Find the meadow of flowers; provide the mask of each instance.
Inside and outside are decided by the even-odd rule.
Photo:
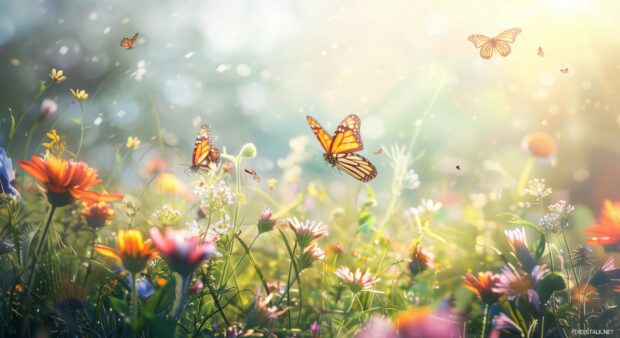
[[[421,197],[417,206],[402,205],[402,195],[422,185],[414,168],[421,155],[415,152],[418,122],[410,145],[383,146],[381,155],[391,166],[381,174],[391,177],[390,197],[378,199],[373,187],[342,176],[354,189],[339,197],[331,196],[320,180],[304,181],[295,158],[305,151],[300,140],[291,140],[290,166],[280,178],[243,174],[259,150],[249,141],[238,150],[223,150],[221,164],[206,172],[184,177],[174,175],[166,159],[154,157],[138,163],[146,184],[139,190],[127,191],[118,183],[133,152],[144,146],[139,138],[130,136],[118,148],[115,169],[104,178],[80,157],[84,136],[90,131],[81,120],[76,123],[77,136],[69,138],[55,129],[45,130],[21,124],[24,115],[11,110],[3,125],[9,138],[0,151],[0,236],[2,336],[132,336],[152,336],[411,337],[556,337],[613,335],[620,331],[617,306],[620,290],[620,270],[615,265],[615,255],[620,249],[620,201],[607,200],[596,211],[574,205],[558,196],[544,178],[530,178],[533,166],[548,165],[557,152],[557,142],[550,134],[540,131],[529,134],[524,141],[527,159],[517,180],[503,191],[473,194],[467,199],[442,195],[440,202]],[[50,86],[62,86],[68,75],[53,68],[34,101],[41,102],[40,119],[45,119],[59,108],[43,99]],[[85,90],[69,89],[80,109],[91,99]],[[503,171],[499,163],[485,163],[489,170]],[[575,231],[576,224],[587,225],[584,231]]]

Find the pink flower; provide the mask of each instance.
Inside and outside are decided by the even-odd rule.
[[[44,99],[41,104],[40,110],[40,114],[39,118],[42,120],[47,118],[56,113],[58,109],[58,106],[56,102],[50,99]]]
[[[211,233],[207,235],[204,241],[188,230],[176,230],[171,228],[167,228],[163,235],[158,228],[152,228],[150,232],[152,240],[163,258],[165,259],[172,270],[185,277],[191,275],[196,268],[205,260],[212,258],[216,253],[216,247],[217,237]]]
[[[541,306],[538,292],[535,290],[542,279],[549,271],[545,265],[536,265],[530,274],[527,273],[521,274],[507,267],[502,268],[502,272],[499,276],[499,280],[491,291],[506,295],[510,300],[517,301],[523,299],[534,305],[537,309]]]
[[[312,221],[308,220],[301,222],[296,218],[290,219],[289,217],[288,222],[290,227],[295,233],[297,241],[300,247],[304,248],[308,246],[311,242],[317,239],[327,236],[328,232],[325,226],[320,222],[316,223]]]
[[[344,281],[344,283],[348,285],[354,293],[356,293],[363,290],[372,288],[380,279],[374,278],[368,270],[363,273],[359,268],[353,273],[349,268],[345,267],[341,267],[336,270],[335,274]]]

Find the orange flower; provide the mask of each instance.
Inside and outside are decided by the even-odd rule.
[[[620,202],[613,202],[607,199],[604,203],[604,207],[598,221],[598,223],[591,228],[584,231],[586,233],[594,235],[587,240],[589,244],[604,246],[606,250],[616,251],[620,252]]]
[[[82,198],[92,201],[102,201],[107,202],[122,199],[121,195],[98,193],[87,189],[102,182],[97,176],[97,171],[83,162],[66,161],[48,154],[45,158],[37,156],[32,156],[32,162],[20,160],[17,161],[21,168],[42,183],[43,183],[46,189],[49,202],[55,207],[61,207],[71,204],[76,199]]]
[[[554,156],[556,152],[557,148],[556,142],[553,137],[549,134],[543,131],[537,131],[525,136],[524,144],[533,156],[543,158],[548,158]]]
[[[124,268],[134,276],[139,272],[145,269],[148,262],[157,257],[157,250],[151,247],[151,239],[144,241],[141,233],[136,230],[120,230],[117,237],[117,248],[116,250],[110,247],[98,244],[94,246],[96,251],[102,255],[113,258],[122,264]]]
[[[108,203],[99,201],[91,201],[84,203],[84,207],[80,213],[86,220],[89,226],[96,228],[101,227],[107,223],[110,218],[114,217],[115,212]]]
[[[471,274],[472,273],[467,273],[463,279],[464,281],[464,287],[473,292],[477,296],[478,300],[482,301],[487,304],[492,304],[498,301],[500,295],[493,290],[499,280],[499,276],[495,275],[488,271],[486,272],[479,272],[477,277]]]

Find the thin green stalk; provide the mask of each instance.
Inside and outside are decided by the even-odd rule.
[[[551,271],[555,271],[554,266],[553,256],[552,249],[550,243],[548,234],[548,230],[545,230],[545,237],[547,244],[547,249],[548,247],[550,261]]]
[[[27,158],[29,148],[31,143],[32,137],[36,130],[40,125],[40,121],[35,121],[37,122],[33,123],[31,129],[29,130],[27,139],[23,152],[22,158]]]
[[[579,284],[579,279],[577,274],[576,271],[573,259],[567,240],[565,233],[564,228],[561,227],[561,231],[565,245],[567,250],[567,254],[568,254],[571,266],[572,271],[575,279],[575,283],[578,288]]]
[[[119,172],[124,163],[128,157],[132,152],[132,150],[128,149],[126,153],[123,156],[120,161],[117,165],[114,171],[106,181],[103,187],[104,191],[109,186],[112,181]],[[78,148],[78,153],[75,155],[79,154],[79,149]]]
[[[84,125],[85,116],[82,103],[79,100],[80,109],[81,113],[80,130],[80,139],[78,147],[75,156],[76,159],[78,159],[80,154],[83,143],[84,135],[85,130]]]
[[[489,304],[485,304],[483,319],[482,329],[481,338],[485,338],[486,331],[488,318],[489,312]]]
[[[132,325],[136,325],[138,322],[138,311],[139,307],[138,300],[138,273],[132,273],[133,285],[132,291],[131,294],[131,311]],[[135,337],[135,330],[133,330],[134,335]]]

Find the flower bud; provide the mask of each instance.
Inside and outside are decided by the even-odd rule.
[[[245,158],[253,158],[256,156],[257,152],[257,150],[254,144],[252,143],[247,143],[241,148],[240,155]]]

